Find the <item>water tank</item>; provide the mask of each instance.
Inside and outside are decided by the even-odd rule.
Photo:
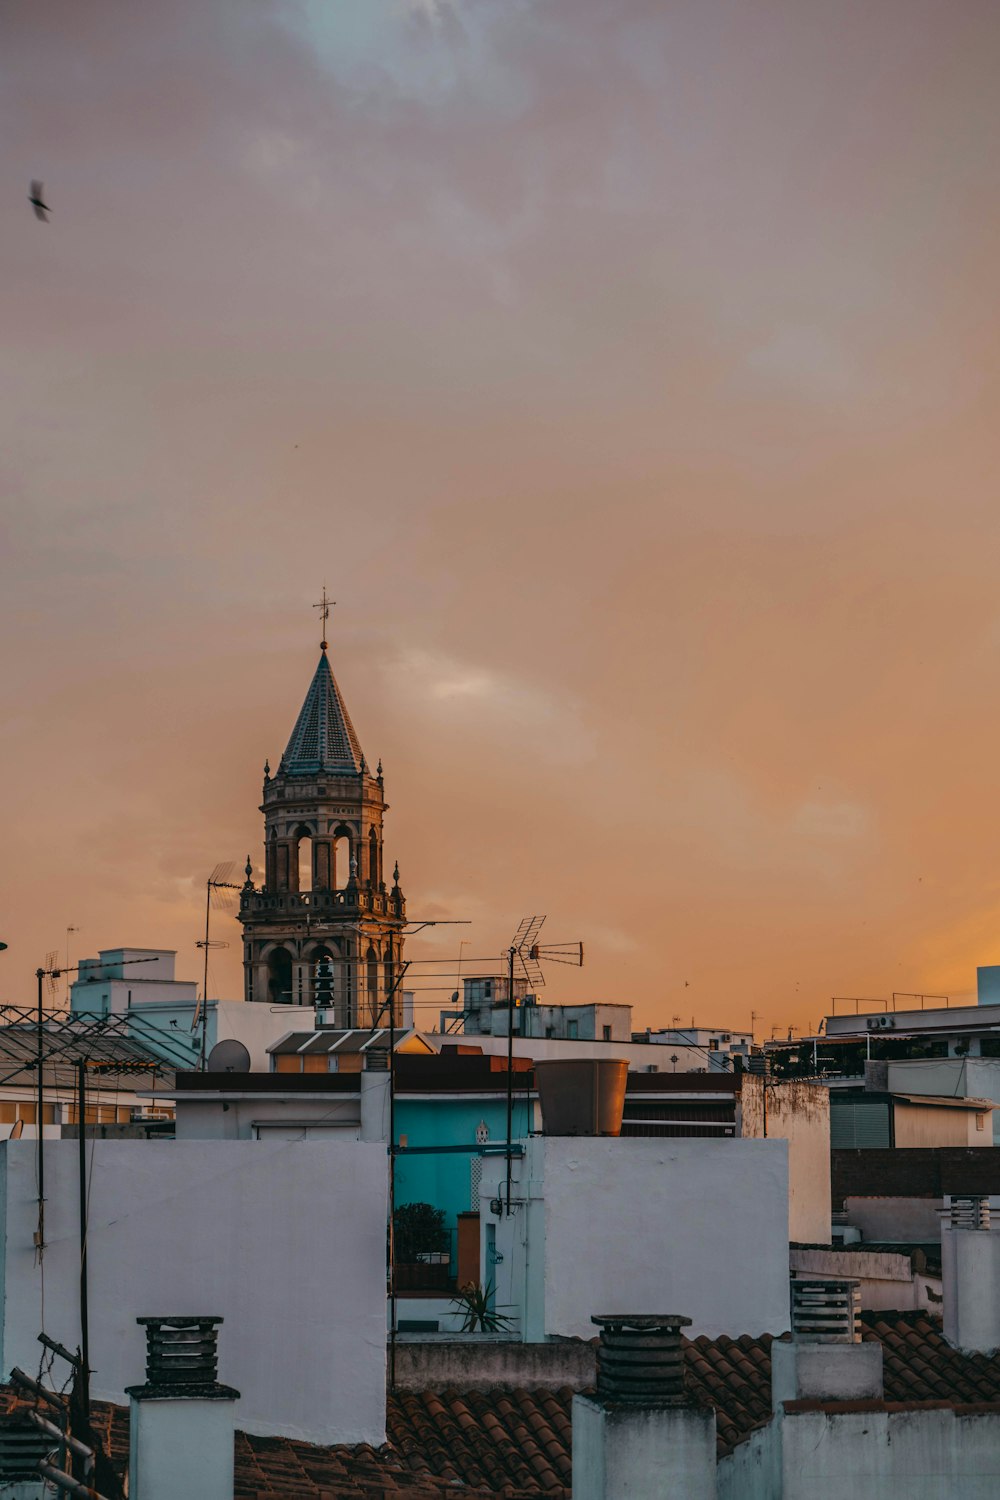
[[[537,1060],[534,1065],[534,1074],[541,1107],[543,1133],[547,1135],[572,1136],[620,1136],[628,1068],[626,1059],[577,1059]]]

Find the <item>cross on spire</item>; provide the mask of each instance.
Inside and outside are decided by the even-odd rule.
[[[326,626],[330,615],[331,607],[337,602],[328,598],[326,588],[324,583],[321,601],[311,606],[321,611],[322,632],[321,649],[325,652],[328,646]]]

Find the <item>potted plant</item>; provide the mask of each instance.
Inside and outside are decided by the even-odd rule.
[[[503,1333],[512,1327],[512,1318],[496,1311],[493,1305],[494,1287],[490,1282],[485,1288],[478,1283],[470,1282],[459,1289],[452,1303],[452,1311],[463,1316],[462,1332]]]
[[[450,1237],[445,1224],[445,1212],[428,1203],[415,1202],[398,1206],[393,1215],[395,1277],[397,1290],[447,1290],[450,1262]]]

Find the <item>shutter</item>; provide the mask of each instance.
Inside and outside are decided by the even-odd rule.
[[[838,1100],[834,1094],[831,1098],[831,1149],[887,1148],[891,1145],[889,1122],[889,1106],[887,1101]]]

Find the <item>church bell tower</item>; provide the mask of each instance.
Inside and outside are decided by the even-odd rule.
[[[250,860],[239,906],[244,939],[245,999],[257,1003],[322,1006],[328,1022],[343,1028],[372,1026],[377,1020],[391,992],[397,1025],[402,1019],[402,997],[396,986],[402,956],[405,903],[396,866],[390,888],[383,874],[383,819],[387,808],[381,763],[372,775],[328,660],[328,642],[323,638],[319,662],[276,773],[265,764],[262,805],[265,828],[264,884],[254,886]],[[324,638],[329,604],[323,591]]]

